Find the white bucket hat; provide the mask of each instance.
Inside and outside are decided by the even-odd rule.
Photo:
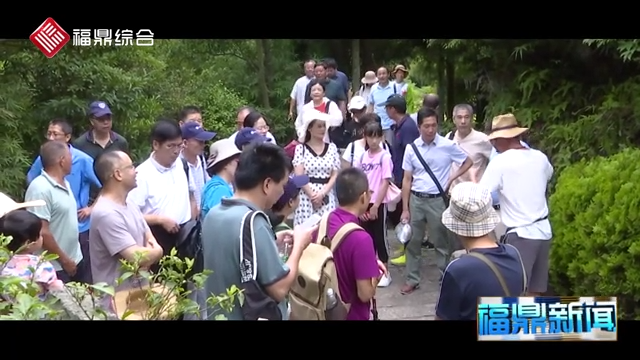
[[[209,157],[207,161],[207,169],[208,169],[220,162],[241,153],[233,140],[227,138],[217,141],[210,146],[210,153]]]
[[[361,79],[361,83],[364,84],[371,85],[369,84],[374,84],[378,82],[378,80],[374,71],[368,71],[364,74],[366,75]]]
[[[492,232],[500,221],[500,218],[493,208],[491,193],[487,188],[471,182],[463,182],[454,187],[451,194],[450,205],[442,214],[442,222],[444,226],[457,235],[467,237],[480,237],[488,234]]]
[[[14,210],[23,209],[31,207],[41,206],[45,206],[46,204],[44,200],[37,200],[20,203],[16,202],[4,193],[0,193],[0,217],[1,217]]]
[[[353,96],[347,107],[349,111],[356,110],[360,110],[365,109],[367,105],[366,101],[363,97],[359,96]]]
[[[305,140],[306,134],[310,123],[316,120],[323,121],[328,124],[331,119],[329,115],[323,112],[314,109],[312,110],[308,110],[304,112],[302,117],[303,119],[303,123],[298,134],[298,141],[302,144]]]

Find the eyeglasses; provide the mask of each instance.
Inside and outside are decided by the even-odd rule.
[[[57,137],[62,137],[66,136],[66,134],[57,132],[48,132],[45,134],[45,138],[48,139],[52,137],[59,138]]]
[[[269,130],[269,126],[267,125],[263,125],[265,126],[259,126],[254,128],[257,130],[261,131],[265,130],[263,131],[267,131]]]

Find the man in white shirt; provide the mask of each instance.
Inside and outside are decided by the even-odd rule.
[[[290,99],[289,114],[288,116],[289,120],[295,120],[297,115],[301,114],[301,109],[305,102],[305,95],[307,86],[314,77],[314,69],[316,64],[314,60],[309,60],[304,63],[304,67],[305,75],[297,79],[293,87],[290,95]],[[296,114],[293,113],[295,107]]]
[[[476,183],[480,180],[488,164],[491,154],[493,148],[487,135],[473,128],[474,118],[473,108],[468,104],[459,104],[454,106],[453,113],[454,122],[456,127],[453,131],[447,134],[446,137],[454,142],[467,153],[473,162],[472,167],[467,172],[451,183],[450,192],[458,183],[470,181]],[[457,170],[457,165],[453,164],[453,171]]]
[[[198,215],[194,194],[195,186],[192,177],[187,175],[188,169],[179,156],[183,146],[182,132],[177,122],[172,120],[160,120],[153,126],[151,134],[153,151],[150,157],[137,167],[137,187],[128,194],[128,201],[131,201],[139,207],[155,238],[166,254],[175,246],[180,228]]]
[[[498,191],[502,221],[507,229],[502,240],[516,247],[520,252],[528,279],[528,296],[538,296],[547,291],[548,279],[550,241],[552,237],[551,225],[548,220],[549,210],[546,198],[547,185],[553,174],[553,168],[545,154],[537,150],[527,148],[521,144],[520,137],[528,128],[519,127],[513,113],[494,117],[489,138],[500,155],[494,158],[489,164],[480,182],[492,191]]]

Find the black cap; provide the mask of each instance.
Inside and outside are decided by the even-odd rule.
[[[407,107],[406,100],[403,96],[396,94],[392,94],[394,95],[389,96],[386,102],[377,105],[379,106],[392,107],[397,107],[402,106]]]

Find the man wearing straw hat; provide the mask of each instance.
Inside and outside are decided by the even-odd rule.
[[[405,80],[409,73],[409,72],[404,65],[396,65],[392,73],[393,79],[394,79],[392,83],[394,88],[395,93],[400,95],[405,96],[408,90],[408,84]]]
[[[553,174],[553,168],[546,155],[538,150],[527,148],[521,144],[519,137],[529,129],[519,126],[513,113],[494,117],[489,138],[492,144],[500,154],[490,162],[480,182],[492,191],[498,191],[502,221],[507,229],[501,240],[516,247],[522,256],[526,272],[529,278],[528,296],[537,296],[547,291],[550,243],[552,236],[551,226],[548,220],[549,210],[546,198],[547,185]]]
[[[504,296],[521,296],[525,287],[523,265],[517,250],[513,246],[497,243],[489,236],[501,219],[493,208],[489,189],[471,182],[462,182],[452,190],[450,205],[442,214],[442,225],[459,237],[468,254],[450,262],[444,273],[436,310],[436,320],[473,320],[477,318],[477,297]]]

